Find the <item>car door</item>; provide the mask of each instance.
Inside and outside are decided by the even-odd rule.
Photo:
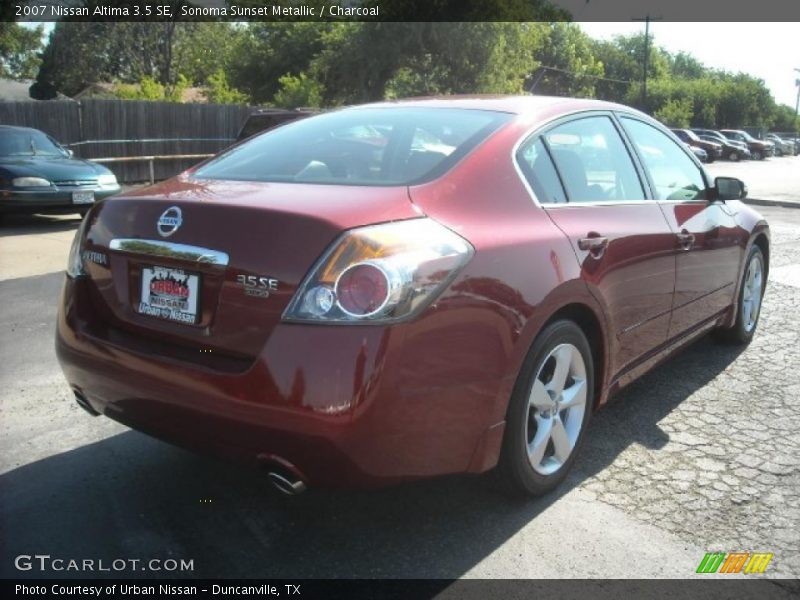
[[[675,277],[674,245],[675,238],[657,203],[647,198],[642,175],[638,170],[612,116],[605,113],[591,113],[559,122],[524,143],[516,157],[544,209],[556,225],[570,240],[581,269],[581,276],[604,307],[611,336],[610,371],[617,373],[666,341]]]
[[[675,236],[676,280],[672,319],[668,336],[674,337],[727,309],[733,301],[742,251],[736,218],[736,203],[712,202],[707,200],[709,183],[702,167],[673,139],[654,125],[630,116],[622,116],[620,120],[641,157],[649,178],[653,192]]]

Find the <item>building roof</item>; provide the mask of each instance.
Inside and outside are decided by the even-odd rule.
[[[29,93],[30,86],[34,83],[33,80],[15,80],[0,78],[0,101],[27,101],[32,100]]]

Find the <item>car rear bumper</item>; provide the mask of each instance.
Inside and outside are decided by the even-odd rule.
[[[73,190],[32,191],[14,190],[0,190],[0,212],[17,213],[29,213],[44,212],[52,210],[63,212],[69,211],[76,212],[80,210],[90,208],[92,204],[73,204],[73,191],[89,191],[94,193],[95,202],[102,200],[119,192],[121,188],[117,187],[113,188],[77,188]]]
[[[289,465],[309,485],[369,486],[451,473],[485,471],[496,464],[502,439],[504,406],[514,382],[512,377],[451,379],[447,385],[411,367],[429,362],[446,372],[450,368],[437,343],[417,344],[403,327],[342,327],[285,324],[272,333],[265,349],[252,365],[238,372],[157,354],[126,344],[124,335],[114,337],[95,324],[84,281],[67,278],[59,311],[56,336],[57,355],[69,385],[85,399],[93,410],[149,435],[195,450],[256,462],[274,461]],[[408,353],[413,353],[415,361],[408,363]],[[318,359],[327,347],[325,360]]]

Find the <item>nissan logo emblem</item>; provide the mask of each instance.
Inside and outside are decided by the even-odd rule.
[[[162,213],[157,222],[157,229],[159,234],[164,237],[167,237],[176,232],[182,223],[182,213],[180,208],[176,206],[172,206]]]

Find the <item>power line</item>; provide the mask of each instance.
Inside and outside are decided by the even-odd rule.
[[[537,74],[529,90],[529,92],[533,93],[544,75],[549,71],[572,75],[575,77],[586,77],[594,80],[605,81],[616,83],[630,84],[635,82],[630,80],[618,79],[574,71],[557,67],[547,66],[540,66],[537,70]]]

